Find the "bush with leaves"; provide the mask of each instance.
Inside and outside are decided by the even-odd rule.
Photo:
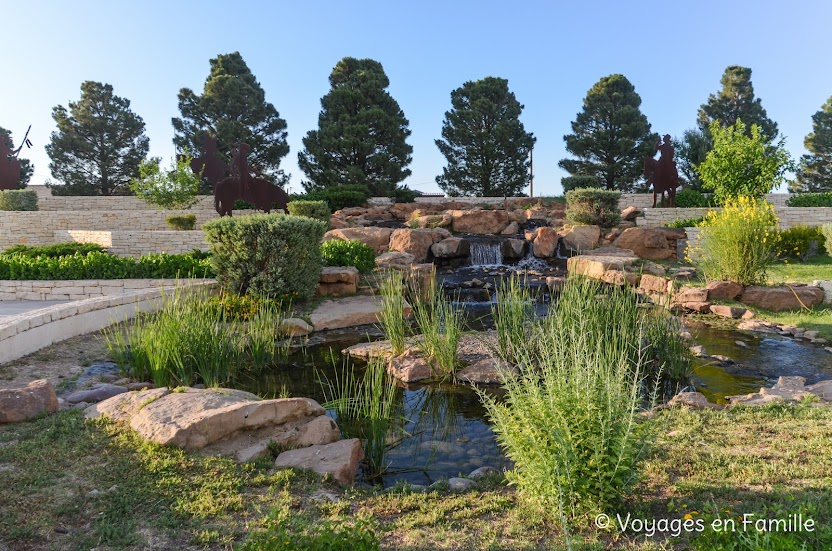
[[[619,201],[622,194],[617,191],[592,188],[579,188],[571,190],[566,193],[566,200],[567,204],[566,215],[568,221],[573,224],[580,225],[598,225],[604,227],[611,227],[616,225],[620,220]]]
[[[365,206],[367,202],[372,195],[369,189],[366,185],[354,184],[356,185],[343,185],[311,191],[304,195],[294,196],[292,200],[326,201],[330,208],[331,212],[351,207],[358,207]]]
[[[678,228],[697,227],[701,225],[704,221],[704,217],[692,217],[685,219],[677,219],[672,222],[667,224],[666,227],[673,228]]]
[[[816,255],[824,249],[825,242],[825,238],[820,227],[815,226],[811,227],[804,225],[798,225],[793,227],[779,232],[778,256],[781,258],[795,258],[804,261],[810,257]]]
[[[0,211],[38,211],[38,204],[37,193],[33,191],[23,190],[0,190]]]
[[[186,154],[173,160],[169,170],[161,170],[159,158],[153,158],[141,162],[139,166],[139,177],[132,179],[129,184],[129,188],[140,198],[148,203],[163,209],[185,209],[197,203],[201,179],[201,173],[196,175],[190,167],[192,158]]]
[[[400,185],[395,188],[388,196],[393,200],[394,203],[411,203],[415,202],[417,196],[421,194],[416,191],[412,190],[406,186]]]
[[[6,250],[1,254],[8,255],[14,254],[33,258],[38,257],[44,257],[55,258],[63,256],[71,256],[76,254],[85,255],[94,252],[105,253],[106,249],[100,245],[92,243],[85,243],[69,242],[67,243],[59,243],[51,245],[36,246],[16,245]]]
[[[282,298],[287,296],[305,299],[312,297],[319,280],[322,265],[320,243],[327,226],[319,220],[281,214],[257,214],[248,216],[228,217],[212,220],[202,226],[212,253],[211,261],[218,280],[224,288],[240,294],[250,293],[267,298]]]
[[[323,221],[329,226],[330,220],[330,211],[328,203],[324,201],[294,200],[289,202],[287,206],[288,214],[295,216],[304,216]]]
[[[362,273],[366,273],[372,271],[375,266],[375,260],[376,254],[372,247],[366,244],[356,240],[340,240],[334,239],[324,242],[321,247],[322,258],[325,265],[330,266],[351,266],[355,267]]]
[[[832,192],[821,192],[817,193],[804,193],[793,195],[787,200],[786,205],[790,207],[832,207]]]
[[[50,257],[46,256],[31,257],[24,254],[8,254],[0,255],[0,279],[13,280],[72,280],[95,279],[157,279],[203,277],[212,277],[213,273],[208,259],[192,253],[173,255],[163,253],[146,255],[136,259],[129,257],[119,257],[111,254],[93,251],[85,254],[79,253],[69,256]]]
[[[194,229],[196,224],[196,215],[191,213],[192,214],[172,215],[167,217],[166,220],[167,225],[173,229],[186,231]]]
[[[603,184],[598,177],[589,175],[576,175],[574,176],[569,176],[561,178],[561,183],[564,193],[574,189],[589,188],[602,188]]]
[[[675,199],[675,208],[704,208],[714,206],[713,202],[708,195],[702,193],[696,190],[688,189],[684,189],[677,192]]]

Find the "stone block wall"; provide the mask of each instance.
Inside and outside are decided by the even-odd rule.
[[[797,225],[818,226],[832,223],[832,207],[788,207],[775,205],[775,213],[779,220],[779,228],[787,229]],[[658,208],[654,209],[644,209],[644,217],[637,219],[638,226],[664,226],[677,220],[703,217],[712,209],[706,208]]]
[[[172,254],[190,253],[193,249],[208,250],[208,244],[202,230],[184,231],[123,231],[97,230],[54,230],[53,235],[54,243],[63,242],[94,243],[107,248],[110,253],[125,257],[137,257],[152,253],[164,252]]]
[[[38,194],[38,207],[40,211],[146,211],[155,210],[154,206],[136,197],[128,196],[55,196]],[[199,196],[197,203],[188,209],[189,211],[214,210],[213,196]]]
[[[17,301],[26,300],[39,301],[62,300],[80,300],[96,297],[121,295],[134,293],[150,289],[178,286],[190,286],[215,283],[214,279],[202,279],[196,278],[187,280],[165,279],[124,279],[102,280],[29,280],[18,281],[12,280],[0,280],[0,301]]]

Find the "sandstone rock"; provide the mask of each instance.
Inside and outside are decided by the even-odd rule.
[[[726,305],[711,305],[710,308],[711,313],[722,317],[731,318],[735,319],[740,318],[745,311],[745,309],[740,307],[734,307]]]
[[[646,261],[642,266],[642,272],[658,276],[664,276],[668,273],[666,269],[663,265],[656,264],[650,261]]]
[[[319,278],[319,283],[346,283],[357,284],[359,273],[358,269],[352,266],[327,266],[322,268]]]
[[[470,255],[470,242],[464,239],[457,237],[449,237],[435,243],[431,247],[432,254],[437,258],[449,258],[464,257]]]
[[[153,402],[170,393],[169,389],[165,387],[158,388],[119,394],[101,402],[89,406],[85,408],[84,413],[86,418],[96,418],[102,416],[118,421],[127,422],[143,408]]]
[[[315,331],[330,329],[336,329],[361,325],[373,324],[378,322],[378,315],[381,309],[381,298],[377,296],[356,296],[324,301],[309,315]],[[403,313],[406,318],[410,315],[410,306],[406,302]]]
[[[646,228],[637,227],[625,229],[619,237],[614,241],[613,246],[631,250],[637,257],[653,260],[663,260],[671,257],[673,253],[666,238],[662,232],[653,228]]]
[[[737,329],[757,332],[770,333],[776,333],[777,329],[769,322],[763,320],[751,319],[738,323]]]
[[[681,305],[684,308],[691,311],[702,314],[710,313],[711,303],[709,302],[703,302],[692,301],[688,302],[682,302]]]
[[[389,249],[393,251],[406,252],[413,255],[415,262],[424,262],[427,258],[432,245],[446,238],[450,237],[450,233],[443,229],[397,229],[392,232],[389,242]]]
[[[655,227],[655,230],[663,234],[668,241],[673,240],[687,239],[687,234],[684,228]]]
[[[563,289],[566,284],[567,279],[565,277],[557,276],[547,276],[546,279],[546,284],[550,291],[551,292],[559,292]]]
[[[408,349],[402,354],[398,356],[390,358],[387,365],[387,372],[403,382],[415,382],[433,378],[433,370],[430,364],[421,354],[417,349]]]
[[[312,326],[302,319],[298,318],[287,318],[280,321],[279,330],[278,328],[280,334],[293,337],[298,336],[304,336],[310,334],[313,330]]]
[[[502,241],[501,246],[501,250],[503,258],[508,259],[524,258],[527,250],[527,242],[523,239],[514,239],[510,238]]]
[[[642,211],[633,205],[630,205],[624,209],[621,213],[621,219],[628,221],[634,221],[638,217],[643,215]]]
[[[512,221],[501,233],[501,235],[516,235],[519,231],[519,225],[517,221]]]
[[[469,489],[477,483],[475,481],[465,478],[454,477],[448,480],[448,486],[451,491],[464,491]]]
[[[722,406],[709,402],[705,396],[698,392],[681,392],[672,398],[667,404],[671,406],[676,406],[683,405],[695,409],[722,409]]]
[[[613,285],[621,286],[625,285],[635,286],[639,285],[641,276],[639,274],[615,269],[610,269],[603,273],[600,280]]]
[[[316,296],[339,296],[355,294],[357,291],[357,283],[319,283],[315,292]]]
[[[452,224],[453,232],[476,234],[499,234],[509,225],[509,218],[508,213],[504,210],[455,210],[450,212],[453,219]]]
[[[368,245],[373,248],[376,253],[380,254],[387,251],[390,239],[393,229],[389,228],[373,227],[362,227],[358,228],[354,228],[336,229],[328,231],[324,236],[323,241],[335,239],[348,240],[357,240]]]
[[[407,269],[415,260],[414,255],[404,252],[387,252],[376,257],[375,261],[377,266],[382,268]]]
[[[341,485],[349,485],[353,483],[360,461],[365,457],[359,439],[350,439],[324,445],[315,445],[310,447],[282,452],[275,461],[275,467],[289,467],[312,470],[322,476],[329,475]]]
[[[739,298],[740,302],[775,312],[791,310],[798,310],[804,307],[810,307],[822,303],[825,294],[821,288],[812,286],[790,287],[785,285],[772,287],[752,286],[745,288]]]
[[[581,226],[574,226],[566,230],[562,235],[563,241],[568,250],[580,254],[596,247],[601,235],[600,227],[596,225],[583,225]]]
[[[75,392],[65,397],[66,401],[71,404],[82,402],[94,403],[99,402],[128,391],[126,387],[104,383],[96,385],[90,389]]]
[[[458,371],[455,375],[457,381],[473,384],[500,384],[504,382],[504,376],[515,371],[507,364],[501,360],[488,357],[478,361]]]
[[[451,226],[453,219],[451,215],[447,213],[442,213],[440,214],[426,215],[415,217],[411,217],[409,221],[409,225],[414,225],[420,228],[447,228]]]
[[[125,385],[128,391],[138,391],[145,390],[154,389],[157,387],[153,383],[147,382],[132,382]]]
[[[533,255],[539,258],[551,258],[556,254],[559,237],[557,231],[553,228],[546,226],[538,229],[535,235],[533,246]]]
[[[639,284],[639,289],[651,293],[668,293],[672,288],[672,280],[664,277],[647,274],[643,274]]]
[[[689,302],[707,302],[709,299],[709,291],[705,288],[699,288],[689,287],[685,286],[675,295],[675,301],[680,303]]]
[[[601,279],[604,273],[609,269],[621,270],[639,260],[634,256],[612,255],[607,256],[595,255],[579,255],[571,257],[567,261],[567,268],[568,272],[596,279]]]
[[[0,424],[21,422],[31,420],[44,413],[55,413],[59,407],[58,399],[54,390],[50,383],[44,379],[36,380],[21,388],[5,389],[0,389]]]
[[[711,281],[706,286],[711,300],[733,300],[742,293],[743,287],[741,284],[729,281]]]

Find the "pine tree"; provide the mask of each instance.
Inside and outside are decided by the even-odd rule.
[[[366,185],[374,195],[385,196],[392,194],[399,183],[412,173],[407,167],[412,162],[412,146],[405,142],[410,133],[409,123],[395,99],[388,93],[389,80],[381,64],[375,60],[347,57],[338,62],[329,78],[331,89],[321,100],[322,109],[318,119],[318,129],[309,131],[303,142],[305,149],[298,154],[298,165],[310,180],[302,182],[307,191],[351,184]]]
[[[507,79],[487,77],[477,81],[468,81],[451,93],[452,110],[446,112],[442,130],[442,138],[434,141],[446,159],[447,165],[436,179],[437,184],[450,195],[487,196],[517,196],[529,182],[529,153],[536,141],[532,133],[527,132],[519,118],[524,108],[509,89]]]
[[[22,158],[18,155],[17,159],[20,165],[20,177],[18,185],[20,189],[24,189],[32,177],[34,170],[34,166],[29,159]],[[11,131],[10,131],[0,126],[0,139],[5,139],[8,149],[13,151],[15,149]]]
[[[685,180],[684,185],[687,189],[691,189],[699,191],[703,190],[702,181],[696,169],[702,163],[713,146],[711,139],[703,132],[698,128],[685,130],[681,139],[674,139],[673,143],[675,150],[675,158],[680,177]]]
[[[813,124],[813,131],[807,135],[804,141],[804,145],[809,152],[801,157],[795,185],[791,187],[790,191],[807,192],[832,192],[832,97],[830,97],[820,110],[812,116]]]
[[[238,51],[230,54],[222,54],[210,60],[210,70],[201,95],[188,88],[182,88],[178,94],[180,117],[171,119],[175,131],[174,144],[181,153],[186,149],[193,156],[199,156],[202,134],[207,133],[217,140],[220,152],[226,155],[226,162],[230,162],[229,153],[236,143],[242,141],[251,146],[248,162],[251,167],[273,182],[283,185],[288,181],[288,176],[279,168],[281,161],[289,152],[286,129],[287,125],[273,105],[265,100],[265,93]]]
[[[589,91],[583,102],[583,109],[572,123],[572,133],[564,136],[567,150],[578,159],[563,159],[557,164],[573,176],[596,176],[608,190],[635,191],[643,175],[644,159],[655,154],[655,145],[659,137],[651,131],[651,125],[640,109],[641,99],[628,79],[619,73],[601,78]]]
[[[722,89],[715,95],[711,93],[707,102],[700,107],[697,120],[700,130],[707,135],[710,141],[710,123],[716,121],[723,127],[734,126],[738,120],[742,120],[746,128],[746,132],[750,132],[752,126],[757,125],[768,143],[773,143],[778,135],[778,125],[768,117],[766,111],[762,106],[760,98],[755,98],[754,89],[751,80],[752,69],[739,66],[728,66],[721,79]]]
[[[130,101],[114,95],[112,85],[86,81],[81,86],[81,97],[79,102],[69,102],[69,109],[59,105],[52,109],[57,131],[52,133],[46,151],[51,160],[49,167],[52,175],[60,184],[48,183],[53,195],[131,195],[128,182],[138,175],[139,164],[145,159],[149,149],[149,140],[144,134],[145,125],[143,119],[130,110]]]

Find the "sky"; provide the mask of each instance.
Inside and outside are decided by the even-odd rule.
[[[51,108],[80,99],[80,84],[87,79],[109,83],[145,121],[151,156],[174,157],[172,118],[178,116],[177,93],[184,86],[200,92],[209,71],[209,58],[238,50],[287,124],[290,152],[280,166],[291,174],[290,190],[301,191],[297,156],[306,132],[317,127],[321,96],[329,90],[328,75],[342,57],[371,58],[381,62],[391,82],[389,89],[409,120],[413,150],[412,174],[404,183],[422,192],[440,192],[435,180],[445,163],[434,142],[440,135],[444,114],[450,107],[450,92],[465,82],[490,76],[503,77],[525,108],[520,121],[538,138],[534,152],[535,195],[560,195],[563,172],[556,163],[567,155],[563,142],[589,88],[605,75],[624,73],[642,99],[642,109],[656,133],[678,135],[695,125],[697,108],[720,89],[719,79],[728,65],[750,66],[756,95],[786,138],[786,147],[796,159],[805,152],[802,141],[811,130],[811,117],[832,94],[831,36],[832,4],[829,0],[742,0],[659,2],[597,0],[593,2],[455,0],[385,1],[160,1],[124,2],[0,0],[0,31],[4,44],[0,89],[0,125],[12,131],[16,147],[30,123],[33,148],[21,153],[36,165],[32,184],[42,184],[51,177],[44,147],[55,129]]]

